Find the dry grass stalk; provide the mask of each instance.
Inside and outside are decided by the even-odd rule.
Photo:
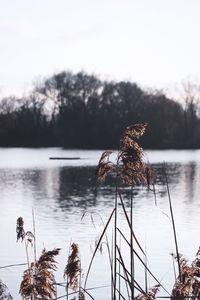
[[[140,147],[137,141],[145,132],[147,124],[146,123],[142,124],[138,124],[132,125],[127,127],[120,141],[120,147],[117,162],[115,165],[110,159],[110,155],[113,151],[104,151],[99,161],[96,172],[97,180],[104,181],[107,175],[112,171],[116,171],[118,176],[122,181],[124,183],[130,186],[133,186],[137,184],[145,184],[150,187],[152,175],[150,165],[144,162],[144,152],[142,147]]]
[[[17,236],[17,241],[21,239],[21,241],[23,241],[25,236],[25,231],[23,225],[24,227],[24,222],[22,217],[19,217],[17,220],[16,230]]]
[[[127,127],[120,141],[120,145],[119,162],[120,167],[118,173],[119,178],[126,184],[132,186],[143,183],[147,184],[147,175],[151,174],[147,170],[146,165],[143,160],[144,156],[144,152],[142,148],[138,144],[136,140],[140,138],[144,134],[147,124],[137,124]],[[148,178],[148,182],[150,182],[150,178]]]
[[[21,242],[25,241],[24,242],[25,244],[26,256],[28,267],[29,269],[30,265],[29,258],[28,247],[29,243],[32,247],[34,241],[34,248],[35,246],[35,237],[31,231],[25,231],[24,226],[24,222],[22,217],[19,217],[17,220],[16,228],[17,238],[17,243],[21,238]]]
[[[156,295],[159,290],[159,285],[155,285],[154,287],[150,289],[147,293],[143,294],[141,294],[135,297],[134,299],[137,300],[154,300],[156,299]]]
[[[12,300],[13,298],[10,294],[6,285],[0,280],[0,300]]]
[[[43,250],[41,255],[38,261],[32,263],[28,269],[24,271],[23,279],[20,286],[20,293],[23,299],[27,300],[32,299],[42,299],[46,300],[53,299],[57,296],[56,295],[55,280],[53,272],[56,268],[55,256],[59,254],[60,248],[55,249],[50,251]]]
[[[30,231],[25,231],[24,226],[24,222],[22,217],[19,217],[17,220],[16,230],[17,236],[17,242],[21,239],[22,243],[25,239],[26,248],[30,242],[31,246],[33,246],[33,241],[35,238],[34,234]]]
[[[64,278],[68,277],[67,278],[68,280],[67,285],[71,288],[76,291],[79,287],[79,278],[81,271],[81,267],[79,255],[79,249],[78,244],[74,243],[71,246],[72,251],[68,258],[68,261],[64,271]]]
[[[190,266],[187,261],[184,257],[180,255],[181,278],[181,280],[179,275],[178,278],[177,278],[173,289],[171,299],[177,300],[188,299],[200,299],[200,282],[197,277],[200,277],[200,248],[196,254],[196,258]],[[173,258],[177,259],[175,256]]]
[[[147,124],[145,123],[143,124],[137,124],[127,127],[124,133],[121,138],[120,142],[120,146],[118,154],[116,163],[113,163],[110,158],[111,151],[107,151],[103,152],[98,164],[97,171],[97,178],[103,181],[110,172],[115,172],[116,180],[115,208],[114,225],[113,265],[112,272],[113,270],[113,279],[112,286],[113,294],[112,298],[115,300],[116,298],[117,270],[117,254],[116,250],[118,245],[117,228],[118,202],[119,190],[119,181],[131,187],[131,199],[130,219],[124,205],[124,213],[126,217],[130,230],[130,270],[132,287],[134,287],[134,263],[133,242],[134,238],[136,239],[133,235],[133,222],[132,224],[133,216],[133,187],[138,184],[146,184],[150,189],[152,175],[150,165],[144,162],[144,153],[143,149],[139,145],[137,141],[145,132]],[[134,299],[134,288],[132,288],[131,293],[131,299]],[[120,199],[123,206],[123,200]]]
[[[104,181],[106,177],[111,171],[115,169],[115,167],[113,163],[109,160],[110,154],[113,152],[111,151],[104,151],[102,154],[97,167],[96,174],[97,179],[101,181]]]

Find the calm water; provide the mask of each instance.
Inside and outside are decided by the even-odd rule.
[[[102,151],[68,151],[57,148],[48,149],[0,149],[0,238],[1,242],[0,257],[0,267],[6,265],[26,262],[25,249],[21,242],[16,243],[16,221],[19,216],[23,216],[26,230],[33,230],[32,221],[32,209],[34,209],[36,226],[37,248],[38,256],[44,247],[48,250],[58,247],[62,249],[58,258],[58,269],[56,276],[57,282],[63,282],[63,272],[67,259],[70,242],[77,242],[80,247],[83,273],[86,273],[88,264],[95,246],[95,241],[99,236],[103,228],[102,219],[105,223],[113,208],[115,186],[112,180],[101,186],[97,187],[94,172]],[[187,259],[192,260],[200,244],[199,231],[200,201],[200,151],[147,151],[146,156],[153,165],[156,179],[157,207],[155,203],[153,195],[144,188],[135,188],[134,193],[134,221],[136,233],[142,245],[146,245],[149,266],[158,279],[162,281],[165,287],[170,290],[173,283],[173,267],[170,253],[174,251],[171,223],[169,219],[169,210],[166,189],[161,169],[164,160],[167,164],[167,170],[177,229],[180,252],[184,254]],[[108,256],[104,246],[102,254],[98,253],[91,271],[87,287],[94,287],[108,285],[110,281]],[[10,267],[0,269],[0,279],[7,284],[14,299],[21,299],[18,293],[24,267]],[[109,288],[101,288],[90,291],[95,299],[110,299]],[[69,161],[55,161],[49,160],[49,156],[79,156],[81,160]],[[143,283],[143,271],[138,267],[136,274],[139,281]],[[129,206],[129,191],[124,189],[123,194],[127,207]],[[120,213],[119,228],[124,229],[124,217]],[[66,294],[64,289],[59,289],[59,296]],[[154,283],[150,278],[149,285]]]

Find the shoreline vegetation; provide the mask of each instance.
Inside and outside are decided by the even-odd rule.
[[[97,251],[101,251],[104,243],[109,260],[110,284],[110,300],[124,299],[139,300],[153,300],[161,298],[176,300],[200,299],[200,247],[193,262],[189,265],[185,258],[180,254],[179,249],[172,202],[168,182],[167,171],[167,167],[163,164],[163,175],[165,179],[170,213],[169,217],[172,225],[172,234],[174,238],[174,246],[175,252],[172,256],[174,260],[174,285],[172,291],[168,291],[162,282],[157,279],[148,266],[148,259],[143,242],[135,233],[134,229],[135,227],[133,215],[134,211],[134,187],[138,185],[144,185],[155,196],[155,205],[157,205],[156,192],[154,184],[153,173],[149,162],[144,162],[144,150],[137,142],[145,132],[146,128],[146,123],[128,126],[125,131],[121,136],[119,149],[115,162],[111,159],[112,151],[104,151],[99,161],[96,171],[97,181],[104,182],[108,176],[114,176],[116,187],[113,197],[113,208],[98,239],[87,270],[82,270],[79,248],[77,242],[71,242],[66,264],[63,268],[64,278],[65,282],[57,283],[54,276],[57,266],[55,257],[59,254],[60,248],[58,248],[48,251],[44,249],[39,258],[37,258],[34,211],[32,212],[33,224],[33,232],[24,230],[24,222],[22,217],[18,217],[16,230],[17,236],[17,241],[21,240],[25,247],[26,265],[19,291],[23,300],[37,300],[41,299],[54,300],[63,298],[68,300],[75,299],[83,300],[86,299],[95,299],[92,295],[92,289],[87,288],[91,273],[95,271],[92,268]],[[5,285],[0,281],[0,294],[2,291],[2,300],[12,299]],[[141,265],[144,271],[144,282],[139,282],[136,274],[137,264]],[[129,204],[128,208],[123,198],[122,187],[130,188]],[[119,228],[118,215],[122,214],[126,223],[125,227]],[[64,296],[57,295],[57,286],[62,286],[64,291]],[[29,251],[32,251],[33,262],[30,261]],[[154,284],[149,286],[149,277],[153,280]],[[109,228],[113,234],[109,234]],[[162,295],[158,294],[159,290]]]
[[[81,72],[75,74],[65,71],[54,75],[35,84],[33,90],[26,96],[19,98],[12,96],[0,99],[0,147],[62,147],[68,149],[117,149],[119,145],[118,139],[122,134],[124,129],[130,124],[148,122],[147,134],[141,140],[141,144],[144,149],[200,149],[200,107],[199,86],[189,82],[183,86],[183,94],[180,98],[180,103],[171,98],[167,97],[163,91],[151,90],[144,90],[135,83],[128,81],[103,81],[96,76]]]

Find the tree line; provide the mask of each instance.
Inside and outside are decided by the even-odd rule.
[[[144,136],[141,143],[143,147],[151,149],[184,148],[200,148],[200,123],[198,93],[191,88],[185,87],[183,99],[183,105],[176,101],[166,96],[163,92],[157,91],[147,91],[142,89],[135,83],[128,81],[119,81],[121,82],[100,80],[97,76],[88,74],[81,72],[75,74],[70,72],[61,72],[50,77],[35,85],[32,91],[28,96],[19,98],[15,97],[9,97],[1,99],[0,104],[0,147],[40,147],[59,146],[67,148],[92,149],[117,148],[119,139],[126,126],[136,123],[148,123],[147,132]]]

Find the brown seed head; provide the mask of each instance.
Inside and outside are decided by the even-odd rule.
[[[56,267],[56,262],[54,256],[58,255],[60,249],[59,248],[49,251],[43,250],[39,260],[31,264],[29,268],[24,272],[23,279],[20,286],[20,293],[24,300],[34,299],[43,299],[47,300],[54,299],[56,296],[55,280],[54,276],[53,271]]]
[[[186,259],[181,255],[180,256],[180,257],[181,278],[179,277],[177,278],[173,289],[171,298],[172,300],[179,299],[187,298],[200,299],[200,283],[198,279],[197,278],[199,275],[199,268],[196,264],[196,259],[190,266],[188,263]],[[177,259],[175,255],[175,259]]]
[[[69,287],[76,291],[77,290],[79,286],[78,281],[80,275],[81,269],[81,267],[79,255],[79,249],[78,244],[74,243],[71,246],[72,251],[70,256],[68,258],[68,262],[64,270],[64,278],[67,277],[68,279],[68,283]]]
[[[24,223],[22,216],[21,218],[20,216],[17,220],[16,230],[17,236],[17,242],[21,237],[21,240],[22,242],[25,236],[25,231],[23,227]]]
[[[104,151],[102,154],[97,167],[96,174],[97,179],[101,181],[104,181],[107,175],[114,169],[114,164],[109,160],[110,154],[113,152],[111,151]]]
[[[120,150],[119,157],[120,167],[118,171],[118,176],[124,183],[129,185],[142,184],[142,183],[147,184],[146,169],[146,165],[143,160],[144,154],[142,147],[140,147],[136,140],[145,133],[146,124],[137,124],[127,127],[120,141]]]

